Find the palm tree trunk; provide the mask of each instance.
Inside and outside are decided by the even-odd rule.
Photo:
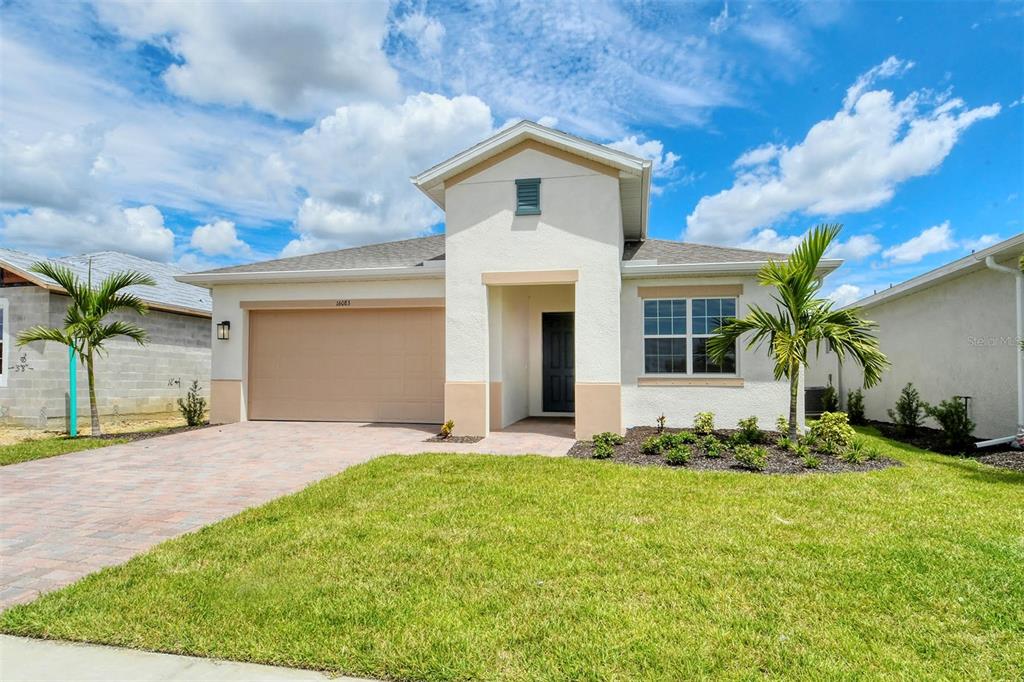
[[[799,365],[791,366],[790,371],[790,395],[789,418],[789,429],[788,436],[790,440],[795,442],[797,438],[797,417],[798,405],[799,383]]]
[[[92,348],[88,347],[86,359],[88,380],[90,407],[91,427],[91,433],[93,437],[101,435],[100,423],[99,419],[95,387],[94,372],[94,366]]]

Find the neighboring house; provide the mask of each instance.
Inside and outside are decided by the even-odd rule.
[[[779,254],[647,239],[651,162],[529,122],[521,122],[416,176],[412,182],[445,211],[445,234],[183,275],[178,280],[212,288],[214,322],[229,324],[228,339],[213,341],[212,420],[219,422],[258,419],[436,422],[452,418],[456,434],[485,435],[529,416],[574,416],[577,438],[654,422],[663,412],[671,425],[690,425],[696,412],[712,410],[723,427],[753,414],[769,425],[788,410],[788,385],[774,380],[768,352],[742,349],[718,367],[704,353],[708,337],[720,317],[744,313],[750,303],[770,304],[772,290],[758,286],[754,275],[765,262]],[[824,262],[822,275],[839,266],[838,260]]]
[[[67,266],[85,280],[91,263],[93,284],[115,271],[134,270],[153,276],[158,285],[134,287],[130,290],[149,303],[150,313],[142,318],[134,312],[112,313],[110,319],[129,319],[146,329],[150,339],[144,347],[127,338],[115,338],[106,344],[108,355],[96,358],[96,378],[98,405],[102,415],[175,412],[176,401],[196,378],[207,391],[210,373],[211,306],[208,290],[176,281],[174,277],[185,272],[176,267],[117,252],[106,252],[51,259],[0,247],[0,422],[14,422],[37,426],[65,420],[69,379],[68,347],[50,342],[16,346],[16,339],[21,330],[38,325],[62,327],[69,299],[57,283],[28,269],[34,263],[45,259]],[[79,415],[88,416],[88,385],[83,365],[78,363],[78,395]]]
[[[975,435],[984,439],[1013,435],[1018,429],[1018,357],[1017,316],[1021,302],[1017,298],[1015,276],[988,268],[984,260],[991,255],[996,264],[1017,270],[1019,258],[1024,251],[1024,233],[846,306],[863,308],[865,317],[878,323],[880,347],[892,363],[879,385],[864,392],[867,418],[888,422],[887,409],[893,408],[903,386],[912,381],[924,400],[933,404],[957,396],[968,396],[969,415],[977,424]],[[861,368],[850,362],[840,367],[834,354],[822,353],[810,366],[806,380],[807,386],[834,384],[845,406],[847,392],[862,386]]]

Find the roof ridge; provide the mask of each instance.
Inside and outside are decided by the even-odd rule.
[[[656,241],[658,242],[719,249],[776,255],[786,257],[787,254],[779,252],[733,246],[727,246],[715,244],[710,244],[702,242],[697,242],[682,240],[660,239],[650,238],[645,241]]]

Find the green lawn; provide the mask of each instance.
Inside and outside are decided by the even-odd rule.
[[[102,438],[80,437],[76,438],[62,437],[52,437],[24,441],[10,445],[0,445],[0,466],[14,464],[32,460],[51,457],[77,451],[98,448],[128,442],[127,438]]]
[[[788,476],[696,472],[562,458],[431,455],[382,458],[193,534],[165,543],[151,552],[0,616],[0,628],[9,633],[92,641],[158,650],[307,667],[400,680],[616,680],[786,677],[808,679],[1022,678],[1024,674],[1024,476],[880,441],[907,466],[864,474]]]

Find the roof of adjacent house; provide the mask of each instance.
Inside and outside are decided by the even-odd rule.
[[[366,277],[384,279],[395,277],[443,277],[445,254],[445,235],[435,235],[227,267],[179,276],[179,280],[205,285],[235,281],[261,281],[261,275],[269,279],[311,280],[321,278]],[[750,270],[769,260],[786,258],[786,254],[664,240],[649,239],[642,242],[626,242],[622,261],[638,274],[657,274],[657,270],[677,266],[725,266],[708,271]],[[829,261],[822,263],[825,270],[835,269],[841,261]]]
[[[93,282],[98,282],[114,272],[130,270],[146,273],[156,281],[156,286],[137,286],[127,289],[155,309],[210,316],[212,309],[211,297],[207,289],[178,281],[174,277],[186,273],[183,269],[168,263],[153,261],[122,252],[108,251],[64,257],[47,257],[0,247],[0,266],[37,285],[55,291],[64,291],[54,280],[30,270],[32,264],[45,260],[68,267],[81,278],[86,279],[91,261]]]
[[[1019,259],[1024,252],[1024,233],[1020,233],[1008,239],[927,272],[847,305],[843,308],[869,308],[939,284],[946,281],[986,268],[985,259],[991,257],[1001,264],[1016,267]]]
[[[647,235],[648,208],[652,168],[652,161],[530,121],[524,120],[507,128],[411,178],[413,183],[441,208],[445,208],[445,183],[454,177],[522,143],[531,140],[613,169],[618,173],[623,232],[627,239],[644,239]]]

